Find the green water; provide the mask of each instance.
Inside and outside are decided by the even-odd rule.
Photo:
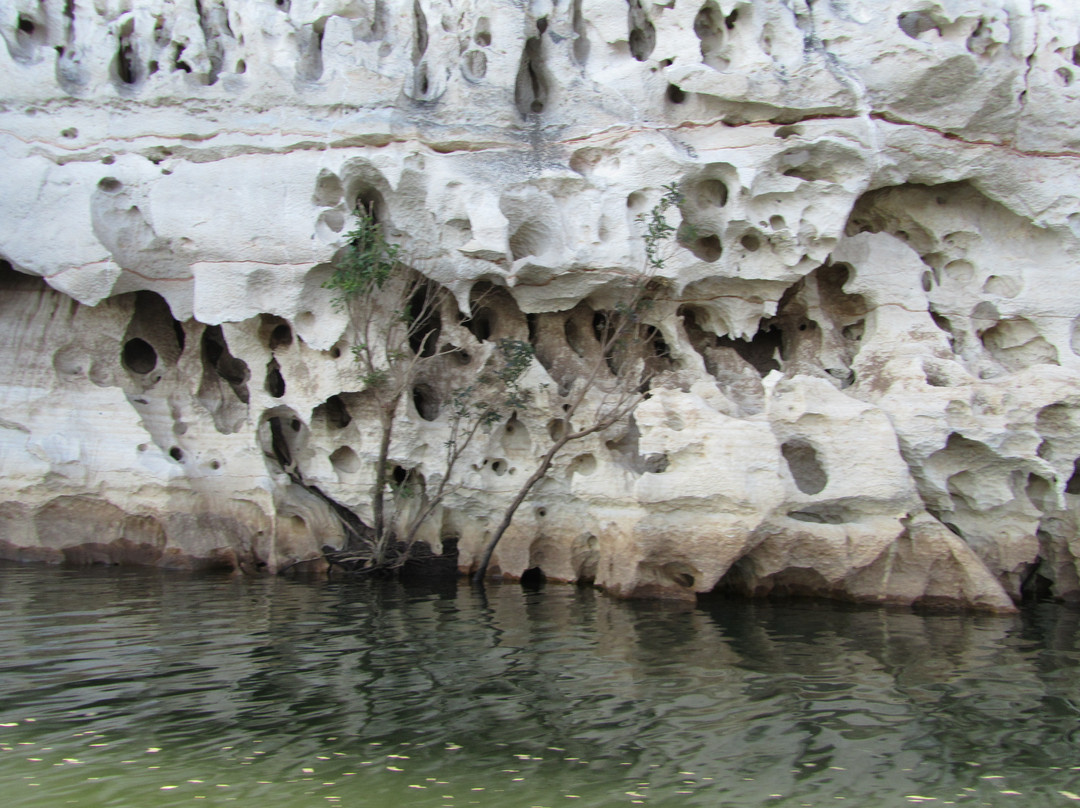
[[[1080,800],[1080,662],[1077,612],[1049,604],[1012,618],[917,614],[805,604],[681,606],[613,601],[594,591],[557,586],[528,591],[518,586],[411,588],[392,583],[338,584],[2,566],[0,582],[0,804],[6,806],[165,806],[232,803],[259,808],[318,806],[821,806],[967,805],[1064,806]]]

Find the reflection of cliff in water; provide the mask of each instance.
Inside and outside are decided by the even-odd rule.
[[[379,582],[319,585],[137,572],[88,572],[6,567],[0,570],[0,651],[7,685],[0,697],[0,720],[16,723],[4,741],[40,743],[44,732],[57,754],[75,757],[68,715],[82,715],[80,729],[106,732],[113,743],[150,734],[176,755],[166,765],[205,769],[220,765],[221,748],[262,749],[276,770],[308,766],[316,752],[319,767],[356,767],[358,756],[405,755],[394,764],[422,783],[427,776],[484,788],[485,806],[510,795],[510,783],[530,805],[557,788],[604,805],[642,787],[665,803],[761,805],[777,793],[817,805],[841,797],[860,805],[902,805],[908,793],[950,800],[969,793],[995,805],[1001,790],[1019,790],[1029,805],[1051,804],[1061,790],[1075,790],[1075,694],[1080,691],[1079,613],[1047,604],[1011,618],[939,615],[794,603],[720,603],[707,606],[617,601],[591,590],[549,585],[530,591],[516,585],[489,586],[486,591],[444,584],[415,587]],[[367,784],[393,797],[403,787],[380,766],[366,772]],[[110,746],[88,750],[82,744],[78,757],[98,767],[112,765]],[[281,782],[281,806],[299,795]],[[497,785],[503,769],[523,779]]]

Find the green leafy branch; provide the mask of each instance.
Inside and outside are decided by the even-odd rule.
[[[375,219],[372,213],[358,205],[354,212],[356,217],[355,227],[346,234],[348,249],[345,254],[337,263],[333,274],[322,287],[337,292],[333,302],[338,309],[345,308],[350,300],[381,288],[393,272],[396,265],[399,245],[387,242],[381,226]]]
[[[638,215],[637,219],[645,228],[644,238],[647,264],[654,271],[664,268],[664,258],[661,254],[661,249],[677,231],[667,220],[667,213],[670,208],[679,206],[684,198],[676,183],[663,186],[664,192],[659,201],[649,212]]]

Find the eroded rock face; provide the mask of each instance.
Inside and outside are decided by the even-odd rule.
[[[453,293],[438,336],[457,356],[401,402],[390,457],[410,480],[436,478],[449,424],[449,397],[474,376],[500,337],[533,342],[532,403],[471,447],[459,482],[420,534],[434,549],[454,541],[467,570],[506,504],[550,442],[564,396],[597,351],[596,316],[647,265],[637,216],[655,206],[666,183],[680,184],[679,239],[659,274],[663,292],[647,311],[658,374],[633,417],[568,447],[530,498],[497,551],[497,569],[514,577],[538,566],[549,578],[592,580],[618,594],[681,596],[713,590],[813,593],[876,602],[936,602],[1003,610],[1033,591],[1079,600],[1080,292],[1071,281],[1078,255],[1080,12],[1073,3],[847,1],[843,3],[609,0],[539,3],[339,0],[83,2],[0,1],[0,71],[6,78],[0,122],[0,350],[6,371],[0,383],[1,552],[7,557],[279,569],[344,539],[331,499],[368,521],[379,433],[372,401],[350,357],[359,331],[324,288],[358,203],[371,207],[408,264]]]

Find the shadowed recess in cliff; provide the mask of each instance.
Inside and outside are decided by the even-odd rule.
[[[145,390],[159,383],[165,370],[176,366],[183,351],[186,339],[183,325],[173,318],[167,303],[161,296],[153,292],[143,291],[133,294],[134,302],[132,315],[123,338],[121,354],[121,363],[138,389]]]
[[[522,117],[526,118],[543,113],[548,102],[549,90],[552,81],[544,61],[541,35],[527,38],[522,54],[514,91],[515,104]]]
[[[211,413],[216,429],[225,435],[236,432],[247,418],[250,395],[247,384],[250,377],[250,371],[247,364],[231,354],[221,326],[205,326],[201,339],[201,348],[203,371],[201,381],[197,395],[200,401]]]

